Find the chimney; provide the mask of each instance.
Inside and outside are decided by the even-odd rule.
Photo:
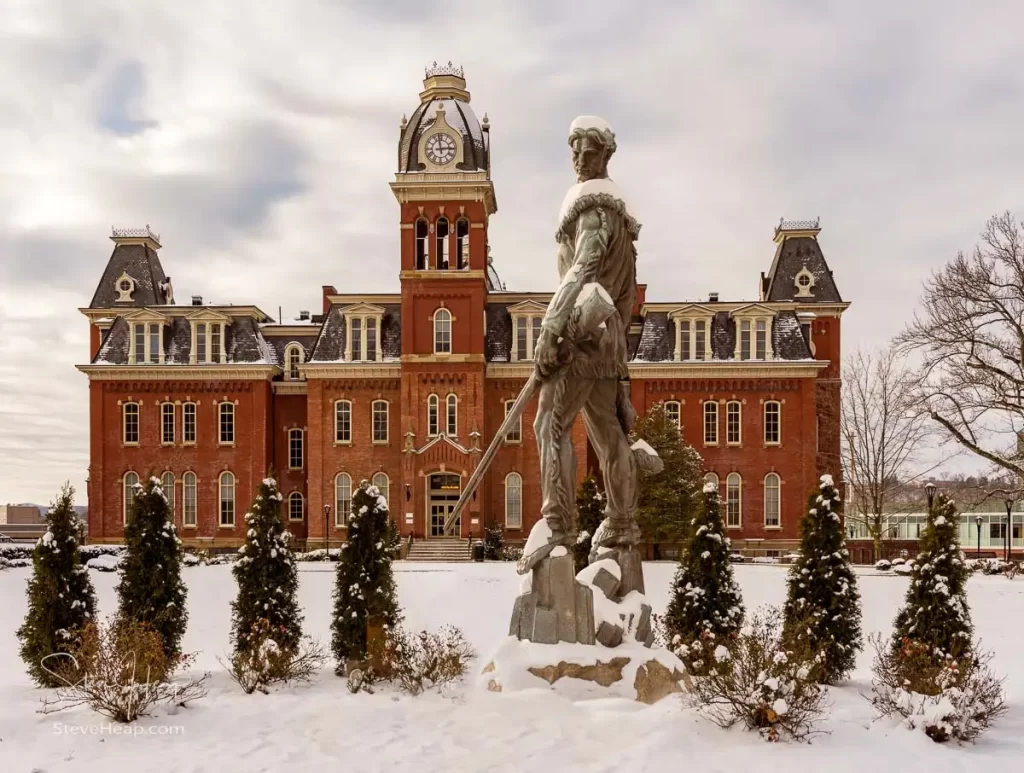
[[[310,311],[306,310],[300,310],[299,313],[298,321],[310,321]]]
[[[638,283],[636,286],[636,293],[634,307],[631,315],[635,317],[640,315],[642,308],[646,302],[646,296],[647,284],[643,283]]]
[[[331,304],[328,296],[337,294],[337,291],[334,286],[328,285],[322,285],[322,312],[325,316],[330,310]]]
[[[198,295],[193,295],[191,298],[192,306],[203,306],[203,300],[202,296]]]
[[[710,303],[717,303],[719,300],[719,292],[711,292],[708,299]]]

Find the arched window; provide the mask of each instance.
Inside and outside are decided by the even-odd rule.
[[[196,403],[188,402],[183,404],[182,419],[182,436],[184,445],[193,445],[196,443],[197,431],[196,413],[197,409]]]
[[[436,252],[436,261],[438,270],[446,270],[450,267],[449,256],[450,233],[449,222],[446,217],[439,217],[435,224]]]
[[[137,473],[130,471],[124,475],[123,482],[123,515],[124,523],[127,525],[136,488],[139,484],[139,477]]]
[[[713,400],[709,400],[704,403],[704,445],[718,445],[718,403]]]
[[[195,527],[197,524],[197,476],[192,472],[186,472],[183,477],[183,527]]]
[[[351,402],[347,400],[338,400],[335,404],[335,443],[351,443],[352,439],[352,409]]]
[[[429,268],[428,241],[428,234],[429,230],[427,221],[422,218],[416,221],[415,228],[415,266],[416,270],[426,270]]]
[[[463,270],[468,269],[470,265],[469,239],[470,227],[469,221],[464,218],[460,218],[456,224],[456,237],[457,265],[458,269]]]
[[[505,481],[505,506],[506,528],[513,529],[522,529],[522,478],[518,473],[512,472],[507,475]]]
[[[741,475],[734,472],[727,475],[726,488],[726,527],[741,527],[742,483]]]
[[[705,474],[704,479],[705,484],[712,483],[717,490],[719,486],[719,478],[717,474],[713,472],[709,472]]]
[[[175,478],[174,473],[166,470],[161,477],[161,487],[168,504],[169,510],[173,521],[175,510]]]
[[[234,430],[235,408],[234,404],[227,401],[219,403],[219,442],[223,445],[234,445]]]
[[[173,445],[175,442],[175,404],[172,402],[165,402],[161,404],[161,443],[164,445]]]
[[[780,509],[780,477],[775,473],[768,473],[764,479],[764,523],[766,527],[779,527],[781,524]]]
[[[778,445],[781,441],[781,404],[776,400],[764,402],[764,443],[767,445]]]
[[[666,401],[664,404],[665,413],[667,417],[677,428],[681,428],[681,404],[677,401]]]
[[[376,472],[371,479],[371,484],[379,490],[380,496],[383,496],[386,501],[389,501],[389,490],[390,484],[389,477],[383,472]]]
[[[289,496],[289,501],[288,512],[290,521],[302,521],[304,513],[304,500],[303,496],[300,492],[294,491]]]
[[[351,512],[351,478],[349,474],[342,472],[337,475],[335,481],[335,523],[336,527],[341,528],[347,527],[349,516]]]
[[[377,400],[372,403],[372,442],[377,443],[387,443],[389,438],[389,403],[385,400]]]
[[[738,401],[731,401],[727,403],[726,420],[727,428],[726,439],[727,445],[737,445],[741,444],[742,437],[741,428],[742,404]]]
[[[289,444],[289,469],[298,470],[303,469],[304,457],[304,431],[300,428],[294,428],[289,430],[288,434]]]
[[[304,349],[300,344],[293,342],[288,345],[285,350],[285,378],[289,380],[297,380],[300,378],[299,367],[304,361]]]
[[[220,474],[219,483],[219,506],[220,518],[219,522],[221,527],[230,527],[234,525],[235,521],[235,476],[230,471],[226,471]]]
[[[129,402],[122,405],[123,423],[123,443],[126,445],[139,445],[140,429],[139,417],[140,413],[139,404],[134,402]]]
[[[427,416],[427,431],[428,437],[436,437],[439,433],[439,397],[435,394],[428,395]]]
[[[446,413],[446,434],[450,437],[455,438],[458,434],[458,402],[456,394],[449,394],[446,399],[447,406]]]
[[[452,320],[450,311],[444,308],[439,308],[435,311],[434,318],[434,353],[451,353],[452,349]]]

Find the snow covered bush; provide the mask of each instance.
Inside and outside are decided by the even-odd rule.
[[[181,541],[177,536],[168,502],[158,478],[152,476],[144,487],[137,483],[124,532],[126,549],[120,566],[121,578],[116,590],[119,601],[119,615],[124,619],[150,624],[161,635],[165,655],[171,662],[179,655],[181,638],[187,626],[186,587],[181,578]]]
[[[462,678],[476,654],[459,629],[453,626],[445,626],[436,632],[421,631],[410,635],[400,628],[390,629],[385,636],[371,643],[367,667],[353,679],[357,684],[355,691],[359,689],[370,691],[375,683],[383,681],[395,684],[411,695],[418,695],[429,689],[440,688]]]
[[[801,538],[800,554],[789,570],[787,599],[784,609],[784,637],[799,649],[813,653],[812,677],[821,683],[832,684],[846,677],[854,669],[857,653],[863,645],[860,624],[862,615],[860,598],[855,574],[850,563],[841,518],[841,503],[831,475],[822,475],[818,492],[812,493],[800,526]]]
[[[504,543],[504,530],[500,523],[494,523],[487,526],[485,530],[484,549],[484,558],[487,560],[500,560],[502,551]]]
[[[332,548],[328,549],[321,548],[302,553],[296,554],[293,559],[299,562],[323,562],[328,561],[335,562],[340,559],[341,552],[341,548]]]
[[[812,679],[808,653],[785,649],[781,634],[782,615],[779,609],[770,607],[757,610],[750,622],[732,641],[723,644],[709,637],[701,641],[702,652],[709,665],[704,676],[694,677],[690,702],[720,727],[727,728],[741,722],[749,729],[755,730],[768,741],[805,740],[818,732],[816,725],[825,715],[827,707],[827,690]]]
[[[720,500],[717,486],[711,482],[704,484],[702,512],[693,519],[691,539],[681,557],[673,582],[668,608],[661,621],[665,629],[665,635],[691,673],[704,673],[709,665],[702,655],[702,646],[697,642],[710,634],[717,643],[726,643],[737,634],[743,622],[744,612],[740,590],[734,578],[729,556],[730,541],[725,535],[720,510]],[[704,667],[696,666],[697,661],[701,661]]]
[[[308,637],[303,637],[287,649],[278,644],[285,637],[285,631],[280,628],[275,629],[267,618],[256,618],[245,638],[246,644],[245,649],[236,649],[227,668],[232,679],[249,695],[258,690],[267,695],[269,685],[310,681],[323,666],[326,660],[326,654],[320,643]]]
[[[80,564],[78,546],[80,523],[73,505],[74,489],[66,483],[59,497],[47,514],[47,531],[38,541],[33,552],[33,573],[27,584],[28,611],[24,622],[16,633],[20,643],[20,655],[31,677],[39,686],[54,687],[60,683],[47,663],[55,654],[68,652],[71,642],[84,626],[94,618],[96,609],[95,593],[86,569]]]
[[[889,571],[892,567],[892,563],[886,559],[882,559],[874,563],[874,568],[879,571]]]
[[[24,558],[7,558],[3,556],[0,556],[0,570],[25,567],[31,565],[31,560]]]
[[[751,563],[755,564],[774,565],[778,565],[780,562],[778,558],[765,556],[759,556],[751,559]]]
[[[114,572],[118,570],[121,560],[119,557],[112,555],[100,555],[88,560],[84,566],[88,569],[103,572]]]
[[[912,560],[898,564],[894,563],[893,566],[893,573],[900,575],[912,575],[914,570],[915,564]]]
[[[393,553],[396,531],[391,525],[386,501],[377,488],[363,480],[352,498],[347,527],[348,538],[342,549],[335,576],[334,605],[331,648],[337,661],[336,674],[345,675],[349,661],[363,661],[367,655],[369,627],[378,625],[385,634],[398,626],[402,618],[398,603],[392,568]]]
[[[870,639],[875,651],[870,702],[880,717],[900,716],[911,730],[919,727],[936,743],[955,739],[958,743],[972,742],[1007,711],[1002,680],[995,677],[990,668],[991,653],[982,651],[979,644],[974,645],[973,654],[959,661],[951,659],[937,660],[922,643],[906,640],[898,653],[894,653],[890,645],[877,634]]]
[[[895,569],[897,567],[903,565],[907,563],[906,559],[901,557],[897,557],[891,561],[891,568]]]
[[[512,562],[518,561],[522,556],[524,547],[516,545],[505,545],[502,550],[501,556],[501,560]]]
[[[172,681],[171,677],[178,667],[191,665],[192,658],[167,657],[164,640],[160,632],[149,623],[122,617],[117,617],[106,623],[90,622],[79,632],[69,653],[54,659],[53,674],[58,684],[54,695],[43,699],[40,712],[45,714],[85,705],[117,722],[126,723],[150,714],[152,708],[163,703],[181,705],[204,696],[209,674]]]

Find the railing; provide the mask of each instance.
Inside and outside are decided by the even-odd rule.
[[[787,220],[780,218],[779,224],[776,229],[776,234],[782,231],[795,230],[811,230],[820,228],[820,217],[813,220]]]
[[[148,224],[143,228],[112,228],[112,236],[116,238],[148,238],[152,239],[158,243],[160,242],[160,236],[151,231],[150,227]]]
[[[432,62],[431,66],[425,68],[425,77],[429,78],[431,77],[447,75],[455,76],[464,79],[464,71],[462,67],[455,67],[450,59],[447,64],[438,65],[436,61]]]

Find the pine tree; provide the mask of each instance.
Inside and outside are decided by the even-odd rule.
[[[689,525],[702,508],[703,463],[698,453],[683,441],[680,429],[668,416],[661,403],[653,406],[648,413],[637,421],[632,438],[645,440],[661,457],[665,468],[659,473],[641,472],[638,476],[638,500],[637,519],[644,540],[655,543],[683,543],[687,538]]]
[[[239,549],[241,557],[231,569],[238,584],[238,596],[232,603],[232,637],[236,653],[248,651],[252,643],[250,639],[264,619],[270,632],[270,637],[282,651],[294,651],[300,643],[302,619],[297,599],[298,580],[297,569],[290,548],[290,533],[284,529],[280,515],[282,496],[274,479],[269,477],[263,480],[249,513],[244,516],[247,527],[246,543]]]
[[[56,653],[67,652],[79,630],[95,618],[96,606],[95,593],[86,568],[80,564],[78,545],[80,523],[73,505],[74,488],[65,483],[60,495],[47,514],[47,531],[37,543],[33,553],[33,573],[27,584],[28,610],[24,623],[17,632],[20,643],[20,654],[33,680],[42,687],[55,687],[64,683],[52,673],[60,669],[62,658],[47,658]]]
[[[784,611],[783,635],[795,648],[814,657],[813,677],[820,683],[833,684],[848,675],[854,669],[857,653],[863,645],[860,623],[862,615],[860,598],[855,574],[850,564],[841,517],[841,502],[831,475],[822,475],[819,491],[812,493],[800,525],[801,543],[799,558],[791,566],[788,577],[788,593]]]
[[[906,651],[911,642],[937,660],[949,658],[959,661],[971,655],[973,630],[966,595],[968,572],[958,541],[958,513],[952,500],[941,492],[935,498],[928,515],[928,521],[920,539],[921,552],[917,557],[903,606],[895,619],[891,646],[894,656]]]
[[[173,665],[180,655],[180,644],[187,625],[186,588],[181,576],[182,558],[181,542],[177,535],[169,505],[158,478],[152,476],[145,486],[137,485],[124,534],[126,549],[121,566],[121,580],[116,590],[119,600],[119,614],[128,619],[152,625],[161,636],[165,655]]]
[[[688,667],[699,672],[702,648],[698,647],[691,658],[687,652],[693,644],[725,640],[737,634],[742,625],[745,613],[739,587],[734,578],[729,556],[730,541],[725,535],[720,510],[720,499],[717,484],[708,481],[703,487],[703,510],[692,522],[692,535],[681,557],[673,582],[670,601],[663,621],[671,646],[680,652]]]
[[[592,537],[604,518],[605,503],[603,494],[599,491],[593,474],[589,473],[587,477],[581,482],[577,492],[577,520],[578,536],[574,551],[575,570],[579,572],[589,564],[589,556],[592,544]]]
[[[395,531],[390,525],[387,502],[376,487],[363,480],[352,499],[351,512],[348,518],[348,538],[342,549],[336,572],[332,629],[332,650],[338,662],[336,673],[343,674],[347,660],[361,660],[367,658],[368,628],[372,622],[393,630],[402,620],[392,569],[392,542]]]

